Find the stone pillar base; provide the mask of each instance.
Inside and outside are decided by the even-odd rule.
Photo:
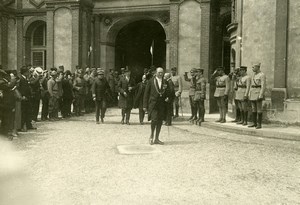
[[[286,88],[273,88],[271,92],[271,96],[272,108],[278,111],[283,111],[284,109],[284,102],[287,97],[287,93]]]

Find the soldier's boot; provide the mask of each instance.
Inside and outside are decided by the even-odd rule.
[[[223,114],[222,121],[221,119],[220,123],[226,123],[226,112],[227,112],[225,108],[224,110],[222,110]]]
[[[251,128],[252,127],[256,127],[257,125],[257,112],[252,112],[252,119],[253,123],[254,124],[247,126]]]
[[[121,124],[124,124],[125,114],[125,110],[123,108],[121,111],[122,117]]]
[[[214,122],[221,122],[223,117],[222,109],[220,108],[219,107],[219,112],[220,116],[219,119]]]
[[[201,115],[202,113],[201,118],[201,122],[205,122],[204,117],[205,119],[205,110],[204,108],[202,112]]]
[[[262,127],[262,113],[258,113],[258,119],[256,129],[261,129]]]
[[[244,111],[244,121],[243,125],[245,126],[248,125],[248,111]]]
[[[176,106],[175,109],[175,114],[174,118],[179,117],[179,106]]]
[[[130,125],[130,121],[129,123],[130,118],[131,110],[127,110],[126,113],[126,124],[129,125]]]
[[[243,124],[244,122],[244,112],[241,112],[240,115],[240,121],[239,121],[235,124]]]
[[[231,122],[240,122],[241,120],[241,113],[242,113],[240,109],[238,108],[236,108],[236,114],[235,119]]]

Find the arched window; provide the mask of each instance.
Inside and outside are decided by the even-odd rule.
[[[46,25],[47,24],[43,23],[38,25],[32,30],[31,39],[31,63],[34,67],[38,67],[37,66],[45,68],[46,60]]]

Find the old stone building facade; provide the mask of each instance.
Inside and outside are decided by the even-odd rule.
[[[258,61],[262,62],[262,69],[267,75],[268,90],[265,108],[271,116],[275,114],[283,119],[300,120],[300,108],[299,59],[300,47],[298,46],[300,39],[299,9],[300,5],[297,0],[150,0],[0,0],[0,64],[6,69],[18,69],[23,65],[30,64],[48,69],[54,66],[64,65],[66,69],[75,70],[75,65],[101,67],[107,70],[128,66],[139,77],[145,68],[152,65],[161,66],[168,70],[172,67],[177,67],[181,76],[193,67],[200,67],[204,68],[207,79],[218,65],[223,65],[226,69],[226,73],[231,71],[230,63],[235,62],[235,66],[246,65],[251,73],[251,62]],[[209,87],[207,106],[210,112],[215,111],[216,107],[212,95],[214,87]],[[183,104],[187,104],[184,99],[188,92],[183,92]]]

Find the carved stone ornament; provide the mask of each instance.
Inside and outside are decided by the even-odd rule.
[[[160,18],[161,22],[165,24],[169,23],[170,20],[169,15],[165,14],[167,15],[164,15],[160,16]]]
[[[1,2],[4,6],[9,5],[16,2],[14,1],[16,0],[0,0],[0,4]]]
[[[34,6],[38,8],[42,6],[45,2],[45,0],[29,0],[30,3],[34,5]]]
[[[106,16],[107,17],[104,17],[103,21],[106,26],[108,26],[112,24],[112,19],[110,17]]]

